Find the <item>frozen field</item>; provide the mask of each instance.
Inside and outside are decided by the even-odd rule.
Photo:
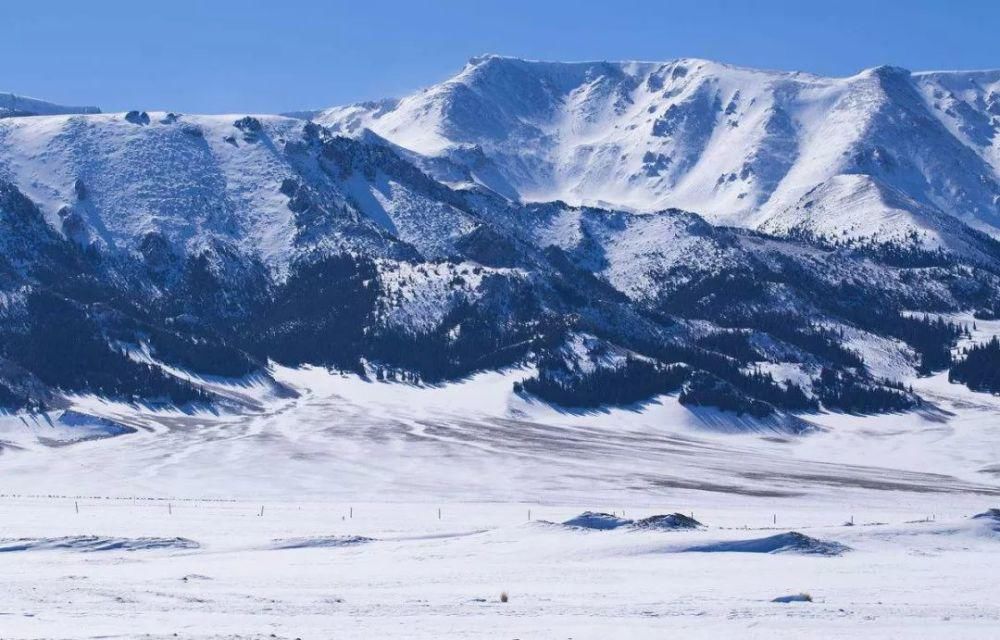
[[[430,389],[375,383],[310,369],[276,371],[278,379],[302,394],[293,400],[260,383],[219,389],[247,405],[240,413],[155,413],[78,397],[74,413],[34,421],[0,417],[0,559],[6,588],[0,606],[0,638],[270,638],[661,638],[678,631],[688,638],[750,637],[989,638],[1000,634],[1000,610],[995,581],[1000,555],[1000,520],[970,517],[1000,505],[1000,400],[949,385],[941,376],[918,381],[919,391],[937,406],[921,413],[867,419],[822,413],[805,424],[739,424],[712,412],[692,413],[669,398],[639,409],[573,414],[526,402],[509,391],[518,371],[480,375],[462,383]],[[704,528],[670,531],[625,526],[601,531],[558,525],[588,509],[632,520],[675,511],[694,516]],[[772,603],[772,599],[809,592],[813,602]],[[811,428],[807,435],[788,435],[789,428]]]

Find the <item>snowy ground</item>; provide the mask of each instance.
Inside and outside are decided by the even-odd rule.
[[[1000,400],[948,384],[942,375],[914,383],[936,406],[922,413],[865,418],[826,414],[808,418],[816,429],[797,437],[768,424],[738,424],[716,412],[691,412],[667,397],[641,408],[588,413],[559,412],[512,395],[511,382],[527,372],[492,373],[433,389],[369,382],[316,369],[276,370],[277,378],[300,392],[300,398],[281,397],[259,381],[225,392],[255,398],[258,408],[239,415],[158,413],[77,397],[73,413],[36,421],[0,417],[0,561],[6,585],[0,607],[0,638],[258,637],[317,638],[660,638],[675,631],[693,637],[995,638],[1000,623],[995,587],[1000,522],[969,517],[1000,505]],[[693,515],[707,527],[696,531],[584,530],[555,525],[588,509],[632,519],[671,511]],[[685,548],[764,538],[793,531],[851,548],[835,557],[794,553],[688,552]],[[810,592],[814,602],[773,603],[772,598]]]

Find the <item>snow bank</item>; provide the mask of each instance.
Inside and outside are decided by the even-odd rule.
[[[789,532],[764,538],[736,541],[725,541],[690,547],[684,550],[688,552],[727,552],[772,554],[785,553],[812,555],[837,556],[851,549],[845,545],[835,542],[816,539],[797,532]]]
[[[778,603],[807,602],[812,602],[812,598],[809,594],[803,593],[796,594],[781,596],[772,599],[771,602]]]

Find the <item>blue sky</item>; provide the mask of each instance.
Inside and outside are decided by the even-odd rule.
[[[65,103],[95,104],[109,111],[136,108],[204,112],[277,112],[402,94],[443,79],[460,69],[469,56],[490,52],[536,59],[569,60],[669,59],[688,55],[744,65],[844,76],[877,64],[893,64],[913,69],[1000,68],[1000,9],[995,2],[974,0],[956,2],[855,0],[778,2],[712,0],[660,1],[431,0],[271,1],[46,2],[30,0],[2,4],[0,29],[0,89]]]

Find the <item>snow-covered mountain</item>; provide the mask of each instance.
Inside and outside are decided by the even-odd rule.
[[[894,147],[911,144],[910,165],[834,174],[788,198],[788,206],[759,217],[794,174],[797,156],[775,152],[775,136],[763,136],[755,148],[774,151],[741,182],[763,189],[760,177],[783,158],[792,164],[767,192],[755,191],[756,210],[705,213],[654,207],[656,188],[669,201],[707,159],[665,160],[641,182],[627,176],[628,159],[602,166],[601,153],[578,161],[582,187],[602,191],[601,201],[649,198],[646,207],[600,207],[524,200],[557,195],[574,163],[553,160],[568,130],[595,150],[643,140],[615,122],[635,114],[640,92],[675,93],[673,106],[654,116],[650,96],[643,105],[661,152],[676,155],[704,127],[703,155],[723,156],[715,136],[754,136],[749,117],[778,95],[762,73],[712,66],[731,80],[757,81],[720,108],[735,123],[721,128],[695,95],[720,94],[721,79],[686,85],[709,65],[552,65],[491,58],[476,61],[456,81],[407,100],[353,110],[354,125],[324,125],[289,117],[241,114],[206,116],[153,111],[0,118],[0,405],[30,409],[63,404],[79,393],[170,403],[241,403],[208,381],[220,378],[267,381],[272,362],[293,366],[312,364],[394,379],[440,381],[512,365],[529,365],[517,392],[566,405],[627,404],[677,392],[685,403],[723,408],[764,420],[816,409],[880,412],[915,408],[921,401],[898,380],[946,368],[962,328],[920,313],[1000,314],[1000,243],[942,208],[941,202],[907,188],[915,165],[944,174],[912,136]],[[829,92],[842,114],[865,109],[842,84],[893,85],[902,73],[878,70],[843,82],[782,74],[804,94]],[[955,202],[984,196],[988,183],[959,176],[949,186]],[[987,160],[959,141],[963,166]],[[934,141],[972,135],[940,124]],[[494,95],[466,83],[485,74]],[[754,229],[718,225],[738,214]],[[366,117],[380,125],[391,140],[361,126]],[[480,142],[448,140],[473,130]],[[907,119],[888,107],[888,122]],[[413,111],[416,100],[439,108]]]
[[[0,118],[23,116],[73,114],[93,114],[100,113],[100,109],[92,106],[77,107],[61,105],[33,98],[18,95],[11,93],[0,93]]]
[[[754,70],[690,58],[661,63],[640,62],[549,63],[489,55],[472,59],[457,76],[405,98],[329,109],[315,114],[314,120],[342,133],[357,134],[367,128],[403,147],[433,159],[423,165],[442,180],[454,184],[476,182],[523,201],[551,201],[648,211],[674,207],[696,212],[713,222],[780,232],[805,231],[817,234],[888,239],[918,235],[926,248],[940,246],[949,229],[935,214],[943,213],[995,235],[1000,229],[1000,71],[912,73],[900,68],[878,67],[847,78],[825,78],[808,74]]]

